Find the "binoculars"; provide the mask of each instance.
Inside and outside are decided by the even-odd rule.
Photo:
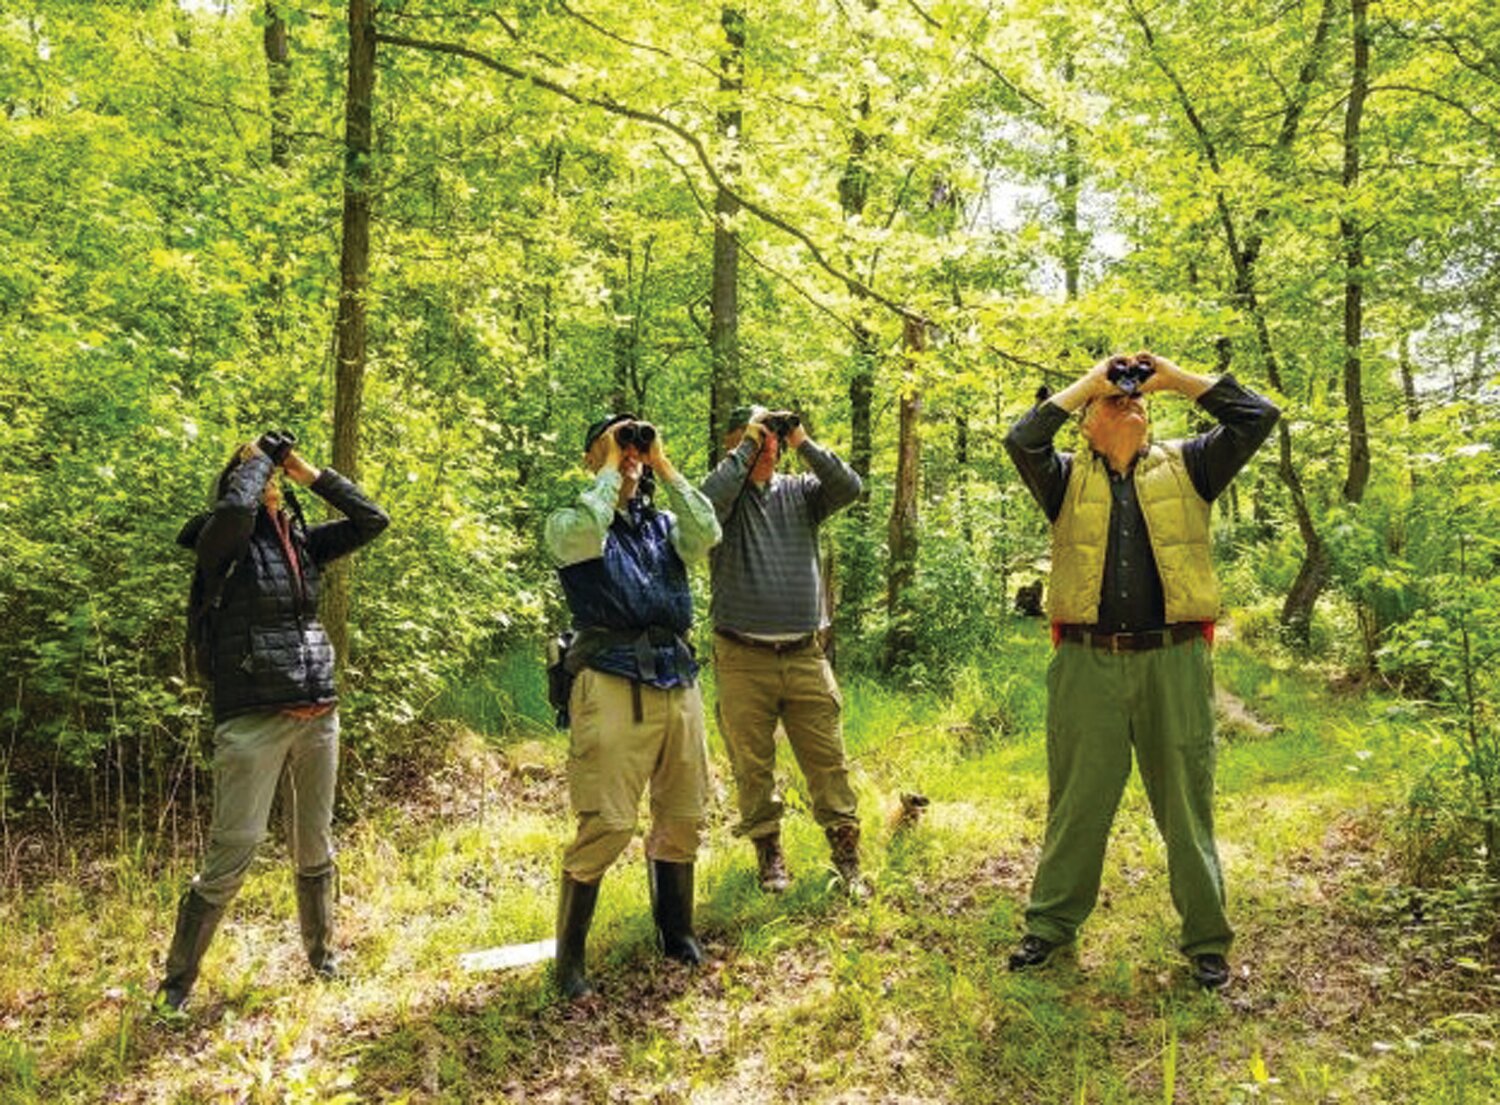
[[[256,443],[261,452],[271,458],[275,466],[281,466],[297,442],[297,437],[292,432],[283,430],[274,430],[263,433]]]
[[[638,421],[628,421],[614,428],[615,440],[622,449],[633,446],[641,453],[649,450],[657,435],[655,427],[648,422]]]
[[[1138,395],[1141,387],[1155,372],[1154,364],[1147,358],[1132,359],[1125,357],[1120,357],[1112,361],[1107,369],[1107,378],[1123,393],[1130,396]]]
[[[801,425],[801,420],[797,414],[785,411],[779,411],[767,415],[762,421],[762,425],[770,432],[775,434],[783,444],[790,434]]]

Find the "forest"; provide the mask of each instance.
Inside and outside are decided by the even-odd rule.
[[[1484,1102],[1500,1099],[1500,10],[1479,0],[727,0],[2,0],[0,24],[0,918],[0,1101],[427,1102],[510,1101]],[[468,971],[462,953],[550,937],[568,814],[568,741],[546,700],[546,641],[569,621],[543,524],[588,485],[584,431],[611,411],[651,420],[676,468],[696,486],[721,458],[735,407],[786,408],[862,478],[860,497],[819,529],[819,552],[871,899],[852,903],[831,886],[812,796],[783,748],[789,891],[762,895],[736,816],[711,663],[703,668],[712,800],[698,877],[698,925],[711,962],[695,973],[661,965],[638,840],[607,878],[589,951],[604,997],[584,1011],[553,999],[544,968]],[[1214,645],[1218,834],[1236,937],[1227,989],[1200,993],[1181,966],[1163,845],[1137,777],[1115,821],[1100,901],[1075,954],[1037,974],[1007,972],[1047,821],[1047,624],[1018,610],[1017,589],[1049,578],[1049,525],[1004,448],[1012,424],[1107,355],[1143,349],[1252,388],[1282,409],[1271,438],[1212,507],[1212,551],[1224,602]],[[287,844],[273,831],[210,954],[189,1021],[163,1021],[151,1008],[177,900],[207,845],[214,713],[184,632],[193,557],[175,542],[239,446],[277,428],[295,432],[302,456],[354,479],[391,517],[388,531],[323,578],[322,617],[339,657],[341,934],[354,968],[336,984],[310,982],[296,946]],[[1212,423],[1190,400],[1152,397],[1152,436],[1186,438]],[[693,569],[694,644],[712,654],[708,571]]]

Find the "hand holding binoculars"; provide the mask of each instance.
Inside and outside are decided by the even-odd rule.
[[[275,466],[283,466],[287,457],[298,442],[294,432],[283,430],[273,430],[262,434],[256,441],[257,449],[270,458]]]
[[[1115,357],[1110,363],[1106,372],[1107,379],[1122,393],[1129,396],[1139,395],[1143,384],[1156,373],[1155,363],[1149,355],[1141,355],[1135,358],[1124,356]]]

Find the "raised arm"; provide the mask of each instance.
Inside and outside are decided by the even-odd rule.
[[[834,453],[814,442],[800,425],[792,431],[787,443],[796,450],[812,474],[804,483],[814,519],[819,522],[854,502],[862,490],[862,479],[852,468]]]
[[[701,491],[711,504],[720,523],[726,522],[748,478],[749,472],[759,451],[759,437],[747,428],[744,439],[710,472],[701,485]]]
[[[709,551],[721,538],[722,532],[714,505],[704,493],[693,487],[666,457],[662,435],[658,432],[650,447],[647,462],[664,482],[673,516],[669,539],[684,562],[691,563],[706,558]]]
[[[1195,487],[1205,500],[1213,501],[1226,489],[1234,477],[1265,442],[1281,413],[1272,402],[1239,384],[1231,375],[1224,374],[1194,397],[1200,406],[1219,422],[1207,432],[1183,443],[1183,459]]]
[[[607,465],[600,469],[593,484],[580,493],[575,504],[559,508],[550,515],[545,524],[544,541],[557,566],[562,567],[601,557],[608,530],[612,521],[622,481],[618,468]]]
[[[306,540],[308,555],[315,563],[322,565],[349,554],[378,537],[389,525],[390,517],[353,482],[331,468],[315,469],[292,451],[285,459],[285,470],[290,478],[306,487],[343,514],[343,518],[314,525],[308,529]]]
[[[252,444],[247,447],[247,454],[229,475],[225,492],[216,502],[211,515],[197,537],[195,551],[201,566],[212,573],[228,561],[237,559],[244,553],[253,532],[256,514],[262,494],[274,468],[272,460]]]

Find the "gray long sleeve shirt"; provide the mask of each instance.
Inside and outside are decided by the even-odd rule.
[[[857,498],[862,488],[860,477],[832,452],[807,439],[796,451],[811,471],[796,475],[775,474],[770,482],[760,486],[748,480],[758,449],[748,437],[707,476],[701,489],[712,504],[723,529],[723,538],[710,555],[712,592],[710,612],[715,628],[749,635],[775,637],[813,632],[828,624],[828,611],[821,582],[817,530],[822,521]]]

